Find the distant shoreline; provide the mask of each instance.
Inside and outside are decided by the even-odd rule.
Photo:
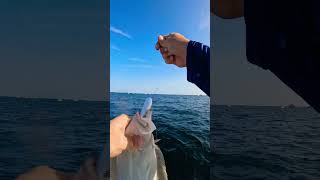
[[[196,95],[188,94],[174,94],[158,93],[144,93],[128,92],[110,92],[111,95],[111,93],[126,94],[130,94],[145,95],[161,95],[176,96],[208,96],[203,94]]]

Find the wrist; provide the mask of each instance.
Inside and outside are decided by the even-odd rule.
[[[183,54],[182,52],[183,56],[183,62],[184,60],[183,64],[183,67],[187,67],[187,61],[188,49],[188,45],[190,41],[189,39],[185,39],[183,43]]]

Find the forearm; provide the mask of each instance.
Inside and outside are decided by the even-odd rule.
[[[210,96],[210,48],[207,46],[195,41],[191,41],[188,43],[187,50],[187,80],[192,83],[196,84],[199,88],[209,96]]]
[[[210,5],[211,13],[225,19],[229,19],[241,17],[244,15],[244,0],[211,0]]]

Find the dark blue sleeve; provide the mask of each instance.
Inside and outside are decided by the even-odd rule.
[[[187,56],[186,60],[187,66],[187,80],[192,83],[193,83],[198,86],[201,90],[209,96],[210,96],[210,47],[207,46],[195,41],[191,41],[188,43],[187,50]]]

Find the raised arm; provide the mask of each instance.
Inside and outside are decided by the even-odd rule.
[[[187,80],[192,83],[196,85],[204,92],[209,96],[210,96],[210,47],[207,46],[199,42],[194,41],[190,41],[188,44],[187,49],[186,63],[187,71]]]
[[[156,49],[159,50],[163,58],[167,64],[173,64],[181,68],[186,67],[187,69],[187,80],[192,83],[196,85],[205,93],[210,97],[210,47],[203,44],[195,41],[191,41],[183,36],[182,34],[176,33],[172,33],[166,36],[159,36],[158,41],[156,45]]]

